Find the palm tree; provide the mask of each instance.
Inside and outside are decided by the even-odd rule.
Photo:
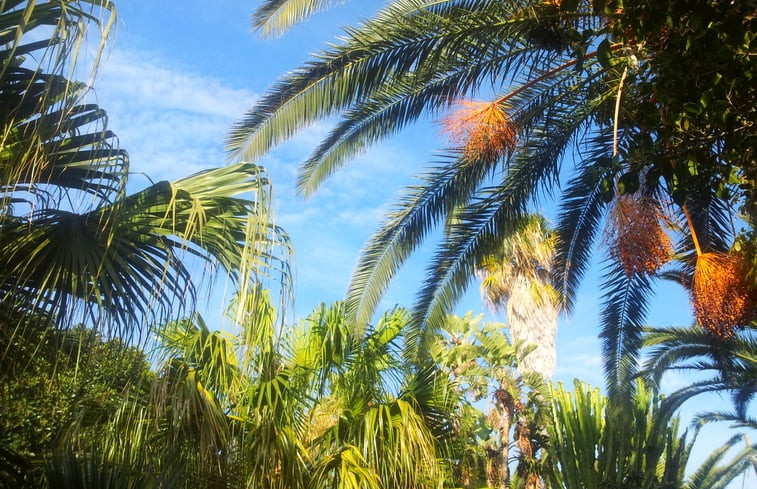
[[[512,342],[533,349],[523,359],[518,369],[522,372],[535,372],[550,379],[556,361],[555,340],[559,307],[557,293],[551,284],[551,271],[554,248],[554,240],[543,217],[535,215],[527,217],[511,237],[504,241],[496,254],[486,256],[478,268],[477,274],[482,278],[481,291],[485,301],[495,309],[505,309],[508,326]]]
[[[450,377],[459,393],[473,403],[490,398],[490,408],[487,415],[490,428],[495,433],[494,440],[465,440],[471,442],[486,443],[485,451],[487,455],[486,479],[487,486],[500,488],[517,487],[522,483],[528,488],[538,487],[539,475],[536,462],[543,443],[541,420],[546,407],[547,390],[543,379],[538,373],[523,370],[519,376],[516,367],[523,365],[524,359],[529,355],[528,348],[522,349],[522,345],[511,343],[504,331],[503,325],[496,323],[481,324],[481,316],[474,317],[469,312],[465,317],[449,316],[443,327],[443,337],[436,338],[431,345],[432,357]],[[518,464],[515,473],[511,475],[510,466],[513,444],[516,448]]]
[[[172,182],[158,182],[127,196],[128,156],[106,125],[107,116],[99,106],[85,102],[88,85],[69,79],[71,73],[80,73],[84,67],[77,67],[86,31],[101,34],[101,44],[95,51],[95,65],[115,17],[114,6],[108,1],[53,0],[45,2],[3,2],[0,21],[4,35],[0,73],[0,103],[2,107],[0,150],[0,288],[3,348],[0,358],[12,358],[11,346],[39,323],[65,328],[81,320],[128,340],[146,336],[146,326],[192,311],[200,277],[212,278],[220,270],[242,285],[268,274],[274,279],[279,275],[287,287],[290,246],[285,233],[270,221],[270,184],[263,168],[246,162],[203,172]]]
[[[211,330],[198,314],[162,327],[158,344],[160,365],[149,395],[126,397],[119,411],[95,434],[73,427],[48,469],[51,482],[78,479],[88,482],[110,480],[128,487],[163,487],[362,488],[436,488],[444,478],[443,447],[451,432],[443,381],[427,371],[412,372],[402,360],[400,338],[410,316],[401,308],[389,312],[361,338],[352,335],[342,304],[321,305],[303,322],[280,337],[274,310],[267,292],[258,287],[250,291],[245,323],[237,325],[237,334]]]
[[[757,344],[756,327],[752,325],[732,336],[724,339],[714,338],[698,327],[680,328],[661,328],[649,329],[644,336],[644,345],[650,349],[643,372],[650,385],[658,386],[665,372],[688,372],[693,371],[699,374],[712,374],[712,376],[699,378],[694,382],[670,394],[664,401],[662,406],[673,412],[685,402],[700,394],[713,393],[730,394],[734,410],[730,412],[709,412],[700,414],[703,419],[719,419],[757,428],[757,420],[749,416],[749,407],[757,392]]]
[[[705,8],[713,22],[706,40],[696,36],[699,14],[682,2],[641,2],[628,7],[612,1],[424,1],[393,0],[372,19],[348,31],[343,39],[276,83],[230,132],[227,146],[231,155],[255,159],[315,121],[338,117],[336,126],[300,167],[299,190],[305,197],[316,191],[321,182],[369,145],[389,137],[425,115],[439,116],[461,99],[460,108],[445,120],[456,148],[447,151],[434,168],[406,192],[364,249],[348,290],[347,305],[359,324],[367,323],[396,271],[427,237],[453,215],[415,304],[416,339],[424,343],[469,284],[476,266],[517,230],[517,224],[539,198],[554,196],[560,202],[554,271],[563,306],[570,311],[579,281],[589,265],[603,219],[631,206],[651,224],[638,233],[626,228],[612,234],[604,287],[606,291],[601,333],[605,352],[605,371],[611,391],[632,389],[643,322],[655,272],[664,262],[664,237],[656,209],[670,201],[673,215],[686,215],[688,224],[680,228],[690,251],[723,253],[734,240],[731,232],[716,215],[734,215],[728,196],[752,208],[754,192],[753,130],[733,120],[735,132],[723,125],[724,111],[749,121],[755,94],[740,74],[753,72],[749,48],[728,46],[728,18],[745,18],[749,2],[712,2]],[[327,2],[269,1],[258,12],[255,24],[276,33]],[[719,80],[715,86],[702,53],[717,66],[729,66],[730,81],[746,102],[735,101]],[[623,261],[632,249],[652,266],[633,267]],[[488,102],[463,101],[492,94]],[[751,32],[751,26],[741,22],[738,29]],[[629,223],[618,216],[613,223]]]

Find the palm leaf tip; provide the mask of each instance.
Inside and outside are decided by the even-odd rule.
[[[745,260],[742,254],[725,254],[713,252],[698,255],[692,284],[691,297],[697,322],[712,335],[724,339],[733,336],[735,327],[743,327],[757,316],[757,291],[749,287],[745,275]]]
[[[451,143],[462,148],[464,156],[471,158],[498,158],[512,152],[517,144],[517,131],[503,104],[498,102],[458,101],[457,108],[441,120],[443,131],[448,137]]]

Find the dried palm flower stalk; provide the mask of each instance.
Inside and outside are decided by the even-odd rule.
[[[657,202],[650,198],[643,197],[638,198],[628,195],[622,195],[617,198],[609,219],[606,237],[611,257],[620,262],[626,275],[630,277],[636,274],[642,274],[653,275],[666,263],[670,260],[672,253],[672,246],[670,238],[663,228],[661,223],[666,217]]]
[[[517,134],[512,121],[505,111],[505,106],[498,101],[491,102],[459,101],[457,109],[442,119],[443,131],[452,143],[462,148],[465,156],[475,158],[498,158],[514,150],[517,143]]]
[[[719,338],[724,339],[731,337],[735,327],[743,326],[753,319],[756,311],[755,302],[757,295],[748,285],[745,276],[745,261],[742,254],[727,254],[711,252],[698,255],[692,283],[691,296],[697,322],[711,334]]]

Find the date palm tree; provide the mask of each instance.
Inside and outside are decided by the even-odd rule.
[[[690,262],[703,262],[692,255],[727,252],[734,236],[717,216],[734,214],[728,195],[750,208],[754,188],[753,129],[736,121],[750,120],[755,93],[739,74],[728,78],[743,98],[736,102],[719,81],[715,83],[701,55],[713,56],[713,65],[729,67],[728,74],[753,72],[749,48],[728,44],[740,32],[751,32],[751,20],[733,24],[725,19],[749,17],[749,2],[712,2],[703,8],[714,22],[706,37],[694,35],[701,14],[684,2],[642,2],[631,5],[601,0],[426,1],[394,0],[360,26],[348,29],[342,39],[275,84],[230,131],[227,147],[231,155],[255,159],[315,121],[337,118],[336,126],[300,167],[298,186],[304,197],[363,150],[426,116],[442,118],[452,137],[452,146],[416,186],[410,186],[364,249],[348,290],[347,306],[360,325],[368,322],[392,278],[408,257],[438,226],[446,229],[415,304],[416,340],[422,345],[470,283],[477,265],[515,232],[519,221],[543,197],[560,203],[554,270],[563,308],[571,310],[578,283],[588,267],[605,219],[621,228],[610,234],[601,330],[609,388],[613,391],[633,389],[644,318],[655,275],[670,256],[658,208],[689,223],[679,227]],[[255,25],[272,34],[330,3],[320,1],[267,1],[256,16]],[[628,212],[650,223],[638,233]],[[726,127],[727,113],[737,114],[733,131]],[[470,101],[475,97],[487,97],[487,102]]]

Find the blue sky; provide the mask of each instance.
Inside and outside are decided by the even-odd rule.
[[[97,102],[109,112],[109,123],[130,155],[133,187],[148,184],[142,172],[154,180],[173,179],[226,163],[221,143],[229,128],[280,75],[296,67],[341,32],[339,27],[371,13],[383,3],[358,1],[314,17],[280,38],[264,40],[251,31],[249,18],[255,3],[238,0],[186,1],[120,1],[117,31],[94,86]],[[294,194],[295,169],[329,128],[327,124],[315,125],[259,161],[271,174],[275,193],[277,222],[289,232],[295,246],[297,274],[296,315],[303,318],[319,303],[342,299],[360,250],[401,188],[433,160],[433,150],[443,145],[433,122],[423,123],[370,150],[327,181],[315,196],[306,201]],[[576,376],[594,385],[602,385],[600,348],[597,340],[599,296],[598,266],[585,278],[573,316],[561,320],[557,339],[558,361],[554,378],[570,384]],[[650,311],[650,325],[687,325],[692,320],[687,298],[679,286],[662,285]],[[433,242],[426,245],[396,279],[383,304],[387,307],[397,303],[411,307],[426,261],[433,251]],[[467,311],[484,312],[492,319],[502,319],[486,311],[480,300],[476,282],[457,309],[461,315]],[[683,379],[671,374],[666,381],[669,388],[683,385]],[[693,411],[706,406],[692,406]]]

